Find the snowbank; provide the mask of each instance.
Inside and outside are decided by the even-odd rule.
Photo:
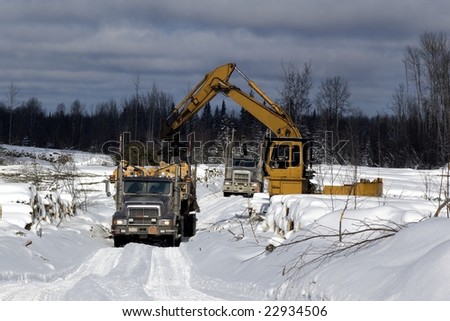
[[[450,288],[446,285],[450,280],[450,272],[448,268],[450,261],[450,220],[443,218],[433,218],[408,226],[390,238],[358,251],[350,255],[337,256],[324,262],[320,266],[296,272],[293,277],[291,284],[284,283],[285,291],[284,296],[304,300],[399,300],[403,301],[416,300],[450,300]]]
[[[36,189],[33,185],[22,183],[4,183],[0,185],[0,205],[2,208],[2,216],[0,220],[23,227],[32,222],[35,216],[39,211],[41,207]]]
[[[0,203],[18,203],[27,204],[33,206],[37,194],[34,185],[23,183],[4,183],[0,185]]]
[[[68,150],[60,150],[48,148],[31,147],[23,146],[17,146],[4,144],[0,146],[5,150],[4,156],[14,158],[15,162],[25,161],[27,159],[38,160],[43,162],[54,163],[60,162],[63,163],[71,161],[80,166],[95,166],[99,165],[104,166],[114,166],[113,162],[110,156],[102,154],[97,154],[67,149]]]
[[[431,216],[436,211],[436,205],[430,201],[418,200],[407,200],[392,198],[351,197],[341,196],[316,195],[279,195],[271,198],[264,225],[265,230],[270,230],[282,237],[290,236],[294,232],[298,232],[304,229],[308,230],[319,227],[324,230],[332,230],[336,231],[340,228],[348,232],[353,232],[371,225],[387,225],[391,224],[402,225],[419,221]]]
[[[38,192],[33,184],[19,183],[0,183],[0,203],[2,207],[2,216],[0,219],[9,223],[24,227],[28,224],[36,220],[47,219],[51,221],[55,219],[64,217],[66,215],[73,215],[73,204],[69,199],[62,197],[60,193],[56,192],[48,192],[42,191]]]
[[[2,208],[2,216],[0,219],[0,225],[2,221],[22,227],[24,227],[28,224],[32,222],[33,210],[31,206],[27,204],[15,203],[4,203],[0,205]]]

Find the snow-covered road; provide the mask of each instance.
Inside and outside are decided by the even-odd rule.
[[[206,300],[211,301],[217,299],[192,288],[190,282],[191,278],[190,267],[191,262],[185,260],[182,253],[179,248],[152,248],[152,256],[149,276],[145,285],[145,290],[149,298],[166,301],[175,300],[179,301],[188,300],[195,300],[193,301]]]
[[[73,288],[79,283],[85,282],[88,279],[103,278],[114,269],[121,257],[121,250],[112,248],[104,248],[99,250],[90,258],[74,268],[63,272],[57,277],[42,275],[40,278],[44,280],[48,279],[48,281],[32,281],[31,283],[29,279],[12,281],[2,285],[0,297],[3,300],[61,300],[68,299]]]
[[[179,248],[161,248],[132,243],[123,248],[102,248],[96,251],[90,258],[74,268],[66,271],[57,278],[51,278],[47,281],[35,281],[21,280],[4,283],[0,286],[0,300],[85,300],[90,298],[96,300],[213,300],[217,299],[192,288],[190,284],[190,269]]]

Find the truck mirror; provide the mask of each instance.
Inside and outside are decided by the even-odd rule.
[[[109,180],[105,180],[104,183],[105,181],[105,192],[108,198],[109,197],[111,196],[110,186],[110,184]]]

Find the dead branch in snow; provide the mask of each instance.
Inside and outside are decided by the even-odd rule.
[[[286,248],[300,244],[305,244],[306,248],[297,256],[293,260],[289,265],[284,267],[283,274],[286,274],[303,269],[308,266],[316,264],[319,265],[334,257],[350,255],[381,240],[394,236],[398,232],[407,225],[387,221],[378,223],[360,220],[358,228],[351,231],[345,230],[343,231],[339,229],[338,231],[322,226],[317,227],[321,232],[308,231],[310,234],[306,236],[297,238],[281,245],[277,248]]]
[[[440,213],[442,210],[443,209],[447,207],[448,210],[450,210],[450,198],[447,198],[437,209],[434,215],[434,217],[438,217]]]

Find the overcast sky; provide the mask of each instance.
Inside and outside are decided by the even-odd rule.
[[[46,108],[53,109],[60,103],[65,103],[67,107],[77,98],[89,109],[97,103],[111,99],[120,100],[133,94],[136,77],[140,75],[141,90],[149,92],[154,83],[158,89],[173,95],[176,103],[211,70],[222,64],[233,62],[274,100],[280,99],[282,64],[294,63],[300,70],[304,63],[311,62],[315,91],[324,79],[339,76],[348,81],[353,105],[369,115],[386,112],[395,88],[405,79],[402,61],[405,45],[417,45],[420,34],[426,31],[443,31],[450,35],[450,0],[379,0],[375,1],[339,0],[176,0],[73,0],[0,0],[0,97],[5,101],[11,81],[19,89],[18,100],[23,101],[33,97],[38,98]]]

